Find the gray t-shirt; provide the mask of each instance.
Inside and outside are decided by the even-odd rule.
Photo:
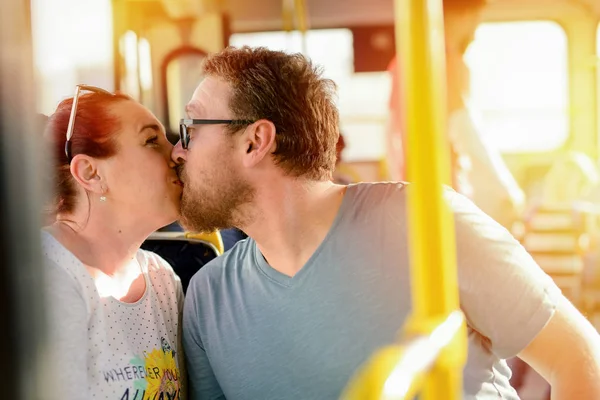
[[[268,265],[252,238],[239,243],[230,251],[207,265],[194,276],[189,287],[184,308],[184,342],[191,388],[191,399],[278,399],[337,399],[355,371],[380,347],[394,342],[411,308],[407,236],[407,186],[399,183],[367,183],[349,186],[337,216],[325,239],[303,268],[292,278],[280,273]],[[509,384],[510,371],[504,359],[514,356],[526,347],[552,316],[560,291],[511,235],[461,195],[447,189],[445,196],[455,215],[460,296],[462,309],[468,318],[469,355],[464,374],[464,399],[519,399]]]

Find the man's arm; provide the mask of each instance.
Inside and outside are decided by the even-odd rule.
[[[204,347],[202,341],[200,333],[200,322],[199,307],[197,307],[197,301],[199,301],[200,291],[198,290],[197,279],[193,279],[190,283],[184,304],[183,323],[183,343],[185,354],[188,376],[188,395],[190,400],[221,400],[225,398],[221,388],[214,374]],[[196,274],[195,278],[199,278]]]
[[[575,307],[565,298],[561,296],[554,314],[546,325],[535,338],[518,356],[533,367],[538,372],[552,385],[552,400],[573,399],[600,399],[600,337],[595,329]]]
[[[456,228],[458,270],[461,306],[469,322],[470,327],[489,341],[490,350],[498,357],[504,359],[519,356],[549,381],[552,385],[555,399],[600,399],[600,339],[594,329],[562,294],[554,282],[541,269],[521,245],[504,229],[485,215],[462,196],[448,193],[455,216]]]

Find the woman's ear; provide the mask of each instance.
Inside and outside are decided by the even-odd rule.
[[[79,184],[84,189],[88,192],[95,193],[100,195],[104,194],[106,190],[104,189],[105,183],[100,174],[99,174],[97,162],[94,158],[79,153],[78,155],[74,156],[70,164],[70,170],[73,177]]]
[[[251,167],[256,165],[276,150],[276,129],[273,123],[270,121],[262,119],[255,122],[249,126],[244,134],[243,140],[245,152],[243,160],[244,166]]]

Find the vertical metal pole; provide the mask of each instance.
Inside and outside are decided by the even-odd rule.
[[[408,189],[409,228],[413,313],[406,327],[407,333],[426,334],[431,332],[431,321],[439,320],[459,308],[453,219],[443,197],[443,184],[450,182],[448,146],[446,136],[444,35],[443,22],[442,0],[395,0],[396,34],[397,51],[403,91],[401,103],[405,106],[406,126],[408,139],[407,174],[410,185]],[[461,398],[462,371],[466,350],[465,335],[460,335],[442,354],[441,358],[427,378],[421,398],[425,400]]]

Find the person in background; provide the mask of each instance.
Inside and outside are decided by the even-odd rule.
[[[350,175],[346,174],[340,166],[343,160],[342,157],[343,152],[346,146],[344,137],[342,133],[340,132],[338,140],[336,146],[336,167],[333,173],[333,182],[337,184],[342,184],[346,185],[352,183],[353,183],[353,179]]]
[[[497,149],[485,141],[484,128],[474,108],[468,101],[470,75],[464,57],[466,50],[474,38],[475,31],[481,20],[481,14],[486,3],[486,0],[443,0],[444,11],[446,62],[448,128],[447,132],[451,157],[452,177],[452,185],[456,190],[472,199],[478,207],[508,229],[520,218],[524,210],[525,196]],[[399,179],[404,179],[404,160],[394,160],[397,154],[403,154],[405,159],[408,150],[399,101],[399,78],[397,61],[394,57],[388,69],[392,75],[393,86],[390,101],[390,122],[388,134],[389,147],[393,154],[389,157],[395,162],[391,166]]]

